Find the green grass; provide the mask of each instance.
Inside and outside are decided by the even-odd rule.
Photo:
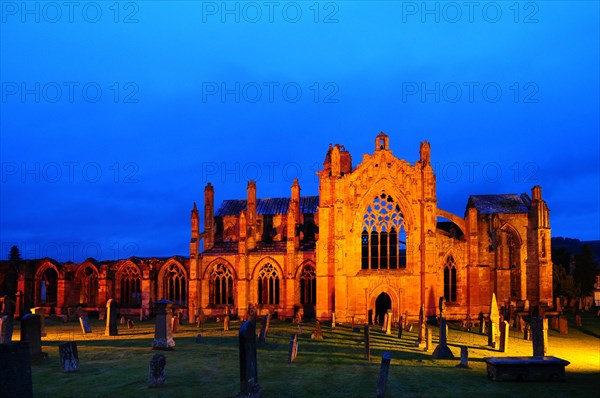
[[[549,354],[570,361],[566,382],[494,382],[487,379],[483,357],[532,355],[532,345],[515,329],[511,329],[508,353],[489,350],[486,336],[459,330],[458,326],[451,324],[448,342],[457,360],[433,360],[431,354],[415,348],[416,332],[404,332],[402,340],[386,335],[374,328],[371,333],[371,361],[364,360],[363,333],[353,333],[348,326],[338,326],[332,330],[327,323],[323,325],[325,340],[310,341],[310,333],[314,328],[313,324],[303,323],[304,334],[299,337],[299,353],[295,363],[287,365],[287,356],[290,334],[297,332],[297,326],[290,323],[272,321],[266,345],[258,347],[258,371],[264,397],[373,397],[383,351],[391,351],[392,359],[387,388],[386,397],[507,397],[515,396],[534,397],[593,397],[600,391],[600,319],[584,313],[582,328],[576,328],[570,315],[569,335],[562,335],[551,329],[549,333]],[[47,336],[43,340],[43,349],[50,357],[32,364],[34,397],[57,397],[233,397],[239,390],[239,366],[237,330],[240,324],[233,321],[229,332],[222,332],[222,324],[207,323],[202,331],[191,325],[182,325],[175,335],[176,351],[167,352],[167,381],[164,387],[153,389],[147,387],[148,364],[155,353],[151,348],[154,326],[153,321],[137,322],[133,330],[119,326],[120,336],[104,337],[104,322],[92,321],[94,333],[83,336],[78,324],[47,321]],[[81,369],[77,373],[65,374],[61,372],[57,345],[65,341],[77,341]],[[461,345],[468,345],[470,369],[457,369]],[[196,345],[194,338],[200,331],[203,336],[202,342]],[[434,327],[434,346],[437,342],[438,330]],[[18,340],[18,327],[14,336]]]

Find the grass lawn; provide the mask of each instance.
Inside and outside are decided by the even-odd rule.
[[[329,324],[323,324],[324,341],[309,340],[314,324],[303,323],[304,333],[300,337],[297,361],[288,366],[287,357],[290,335],[298,331],[297,325],[272,320],[266,344],[258,347],[258,371],[264,397],[374,397],[382,352],[391,351],[392,360],[385,397],[594,397],[600,390],[600,319],[590,314],[583,314],[583,328],[575,327],[574,317],[569,314],[569,335],[562,335],[553,329],[549,331],[549,354],[570,361],[565,382],[495,382],[488,379],[482,358],[489,356],[532,356],[532,342],[524,341],[517,329],[511,329],[508,351],[503,354],[486,347],[487,337],[461,330],[451,323],[448,342],[456,360],[433,360],[431,354],[415,348],[416,331],[403,333],[402,339],[397,338],[397,331],[388,337],[377,328],[371,330],[371,362],[364,359],[363,334],[354,332],[346,325],[331,329]],[[239,390],[238,330],[241,323],[232,321],[230,331],[222,332],[222,324],[208,322],[201,331],[193,325],[182,325],[175,335],[176,351],[167,352],[167,379],[164,387],[153,389],[147,388],[148,365],[155,352],[151,349],[154,327],[153,321],[137,322],[131,330],[119,324],[119,336],[104,336],[104,322],[92,320],[93,334],[83,335],[78,323],[64,323],[46,320],[47,337],[43,338],[43,351],[49,354],[48,358],[32,364],[34,397],[110,397],[233,397]],[[77,373],[65,374],[61,372],[57,345],[65,341],[77,341],[81,369]],[[462,344],[469,347],[469,369],[457,369]],[[195,343],[194,338],[200,331],[203,337],[200,344]],[[437,344],[438,329],[433,326],[434,344]],[[18,321],[16,324],[13,341],[19,338]]]

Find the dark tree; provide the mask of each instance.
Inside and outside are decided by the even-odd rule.
[[[17,246],[15,245],[13,245],[10,250],[9,255],[9,260],[12,261],[21,261],[21,255],[19,250]]]
[[[575,270],[573,275],[575,282],[581,286],[581,295],[586,296],[592,294],[594,288],[595,276],[599,273],[598,264],[594,261],[592,249],[588,244],[584,244],[579,254],[575,256]]]

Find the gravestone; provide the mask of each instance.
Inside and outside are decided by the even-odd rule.
[[[258,382],[257,362],[256,351],[256,334],[254,321],[245,321],[242,325],[239,332],[239,346],[240,368],[240,391],[236,396],[242,398],[257,398],[261,396],[261,388]]]
[[[543,319],[540,317],[533,317],[531,320],[532,340],[533,346],[533,356],[541,357],[545,355],[546,350],[544,345],[545,341],[544,342]]]
[[[392,311],[390,310],[389,309],[386,315],[386,321],[385,326],[386,324],[386,331],[385,329],[386,335],[391,335],[392,317]]]
[[[555,310],[559,315],[563,312],[562,311],[561,301],[559,297],[556,297],[555,300]]]
[[[370,329],[369,325],[365,325],[364,328],[364,333],[365,353],[365,358],[370,361]]]
[[[488,324],[489,329],[488,332],[488,346],[494,348],[496,347],[499,334],[499,312],[495,293],[493,293],[490,305],[490,311],[489,309],[490,318]]]
[[[268,329],[268,325],[270,314],[268,314],[263,316],[260,332],[258,343],[262,344],[266,343],[266,338]]]
[[[454,359],[454,356],[451,351],[447,345],[447,324],[445,318],[440,318],[440,326],[439,330],[440,336],[440,340],[438,345],[433,352],[432,357],[436,359]]]
[[[332,320],[331,325],[332,329],[335,328],[336,324],[336,317],[334,312],[332,312]]]
[[[61,366],[62,371],[66,373],[78,372],[79,368],[79,361],[76,342],[65,342],[58,345],[59,350],[59,354]]]
[[[558,321],[559,328],[559,332],[562,334],[568,334],[568,324],[567,317],[565,316],[559,316]]]
[[[401,339],[402,337],[402,332],[404,328],[403,316],[401,314],[400,316],[399,323],[398,334],[398,338]]]
[[[133,320],[129,319],[127,321],[127,328],[129,329],[133,329],[134,325],[134,324]]]
[[[166,356],[160,353],[156,353],[152,358],[149,365],[149,372],[147,381],[148,387],[152,388],[159,387],[164,385],[166,380]]]
[[[292,364],[297,356],[298,345],[297,336],[296,334],[292,334],[290,339],[288,355],[288,364]]]
[[[230,318],[228,314],[224,319],[223,330],[225,331],[229,331]]]
[[[580,315],[578,314],[576,314],[575,318],[576,322],[576,326],[581,327],[582,327],[582,320]]]
[[[543,332],[544,350],[544,355],[546,355],[549,346],[548,343],[548,320],[547,318],[543,318],[542,321]]]
[[[425,351],[428,352],[432,349],[433,346],[432,341],[432,331],[430,328],[426,327],[425,338]]]
[[[109,299],[106,304],[106,310],[107,308],[106,317],[106,321],[105,336],[118,336],[117,319],[118,305],[117,301],[113,299]]]
[[[518,330],[524,332],[527,325],[526,321],[521,317],[519,315],[519,326]]]
[[[311,339],[318,340],[323,340],[323,334],[320,323],[321,322],[317,321],[315,323],[316,328],[314,332],[311,335]]]
[[[508,349],[509,331],[509,326],[508,322],[504,321],[500,324],[500,339],[499,350],[500,352],[504,352]]]
[[[485,317],[483,313],[484,312],[480,312],[478,317],[479,323],[479,333],[482,334],[486,334],[485,321]]]
[[[415,345],[419,348],[423,348],[425,345],[425,331],[426,327],[425,316],[425,307],[423,303],[422,305],[419,314],[419,325],[418,338]],[[440,301],[440,304],[442,304],[442,301]]]
[[[119,323],[122,325],[125,325],[126,321],[126,320],[125,316],[121,316]]]
[[[559,325],[558,316],[556,316],[551,318],[551,327],[556,330],[560,329],[559,328]]]
[[[155,322],[155,332],[152,349],[170,350],[174,349],[175,343],[173,339],[172,320],[172,302],[168,300],[163,299],[155,302],[156,317]]]
[[[75,315],[78,317],[82,331],[84,334],[93,332],[92,331],[91,326],[85,310],[80,306],[78,306],[75,311]]]
[[[523,330],[523,335],[524,340],[529,341],[531,341],[532,338],[531,333],[531,326],[530,324],[526,324]]]
[[[31,309],[32,314],[39,315],[40,319],[41,337],[45,337],[47,336],[45,328],[45,319],[46,309],[42,307],[36,307]]]
[[[8,315],[4,314],[0,316],[0,344],[7,344],[11,343],[12,339],[14,324],[14,319],[13,315]]]
[[[15,342],[0,345],[0,362],[2,368],[0,372],[0,396],[8,398],[18,397],[27,398],[33,398],[31,362],[28,344],[24,342]]]
[[[45,357],[48,355],[42,352],[41,347],[41,324],[40,315],[32,314],[28,314],[21,318],[21,341],[28,343],[31,357],[34,358],[40,358]]]
[[[173,333],[179,332],[178,331],[178,329],[180,321],[178,314],[173,312],[172,308],[171,310],[171,328]]]
[[[528,313],[530,310],[530,305],[529,300],[525,300],[524,303],[523,312],[524,312]]]
[[[383,322],[381,329],[382,332],[385,332],[387,328],[388,319],[388,317],[389,319],[387,311],[384,315]]]
[[[464,368],[469,369],[468,360],[468,347],[466,346],[461,346],[461,353],[460,362],[456,367],[460,368]]]
[[[299,335],[303,335],[303,331],[301,325],[299,324],[297,325],[298,329],[298,333]]]
[[[376,391],[377,395],[377,398],[384,398],[387,384],[387,380],[388,378],[391,359],[391,356],[389,352],[383,352],[382,357],[381,366],[378,378]]]

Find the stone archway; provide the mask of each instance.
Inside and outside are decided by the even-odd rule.
[[[386,292],[380,293],[375,302],[375,315],[377,320],[377,324],[383,325],[384,318],[387,311],[392,309],[392,301],[390,296]]]

